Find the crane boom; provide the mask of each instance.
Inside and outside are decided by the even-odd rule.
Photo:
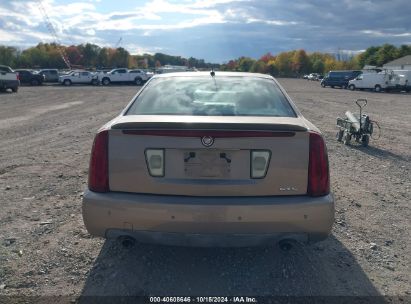
[[[71,69],[71,64],[64,49],[61,47],[61,43],[59,39],[56,31],[53,25],[52,24],[50,19],[44,6],[43,5],[42,0],[38,0],[37,3],[38,3],[38,7],[43,16],[46,26],[48,30],[53,37],[55,42],[56,42],[58,51],[62,59],[68,68]]]

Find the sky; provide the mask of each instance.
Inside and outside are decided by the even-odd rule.
[[[309,52],[317,51],[333,53],[341,52],[354,53],[364,50],[369,46],[390,43],[396,45],[411,44],[411,0],[314,0],[310,1],[300,0],[217,0],[213,1],[201,0],[149,0],[143,1],[121,0],[30,0],[0,0],[0,45],[10,45],[23,49],[35,45],[40,42],[52,42],[56,40],[47,27],[39,3],[41,3],[55,30],[59,42],[68,45],[88,42],[108,47],[122,46],[132,54],[153,53],[158,52],[186,57],[202,58],[210,62],[221,63],[242,56],[257,58],[269,51],[273,54],[294,49],[304,49]]]

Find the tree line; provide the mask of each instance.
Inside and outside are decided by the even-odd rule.
[[[184,58],[180,56],[173,56],[161,53],[137,55],[132,55],[125,49],[121,47],[117,48],[103,47],[93,44],[88,43],[74,46],[60,46],[54,43],[40,43],[36,46],[21,51],[15,47],[7,46],[0,46],[0,64],[7,65],[16,68],[49,68],[66,69],[67,65],[63,59],[62,55],[67,58],[73,68],[89,68],[93,69],[126,67],[131,68],[154,68],[166,65],[183,65],[191,67],[206,68],[216,67],[220,65],[206,62],[202,59],[198,59],[193,57],[188,58]]]
[[[309,73],[319,73],[323,74],[331,70],[360,69],[367,65],[380,66],[392,60],[411,54],[411,45],[402,45],[398,47],[390,44],[369,47],[362,53],[341,60],[341,56],[318,52],[308,53],[304,50],[294,50],[273,55],[269,52],[258,59],[247,57],[241,57],[222,64],[215,64],[206,62],[202,59],[173,56],[161,53],[137,55],[132,55],[124,48],[117,48],[101,47],[97,45],[88,43],[75,46],[60,46],[53,43],[39,43],[38,45],[21,51],[14,47],[6,46],[0,46],[0,63],[15,68],[57,68],[62,69],[67,68],[61,53],[69,60],[73,67],[90,68],[94,69],[123,67],[134,68],[157,68],[168,64],[207,69],[213,68],[228,71],[236,71],[266,73],[275,76],[296,77]]]
[[[235,60],[230,60],[228,63],[221,65],[220,70],[266,73],[274,76],[297,77],[309,73],[317,73],[324,74],[331,70],[346,70],[361,69],[366,65],[376,66],[380,67],[386,63],[393,60],[407,55],[411,55],[411,45],[403,45],[396,47],[390,44],[385,44],[381,46],[374,46],[367,48],[365,52],[360,53],[344,60],[338,60],[343,56],[338,56],[319,52],[315,52],[307,54],[305,50],[295,50],[281,53],[274,55],[267,53],[257,60],[247,57],[241,57]]]

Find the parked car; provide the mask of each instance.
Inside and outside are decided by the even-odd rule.
[[[88,71],[73,71],[69,73],[64,75],[59,76],[59,82],[64,85],[69,86],[73,84],[90,84],[97,85],[99,82],[98,77],[99,76],[95,74]]]
[[[344,70],[342,71],[331,71],[322,79],[321,84],[322,87],[326,87],[329,86],[333,88],[336,86],[342,88],[347,88],[348,84],[349,81],[355,78],[362,73],[362,71],[356,70]]]
[[[12,92],[17,92],[20,84],[19,77],[18,73],[14,72],[10,67],[6,66],[0,65],[0,91],[6,91],[6,90],[11,88]]]
[[[153,75],[149,75],[141,70],[130,70],[123,68],[118,69],[114,69],[107,73],[99,73],[99,79],[103,85],[108,85],[111,83],[134,83],[137,85],[141,85]]]
[[[312,73],[308,75],[307,79],[310,80],[314,81],[318,79],[316,78],[321,75],[317,73]]]
[[[334,221],[334,200],[330,190],[327,151],[324,138],[318,129],[302,115],[280,84],[270,75],[232,72],[186,72],[154,75],[121,114],[103,126],[95,137],[90,160],[88,187],[84,194],[82,207],[84,223],[90,234],[108,238],[127,237],[154,243],[197,246],[237,246],[276,242],[287,239],[294,239],[305,242],[315,242],[325,239],[330,232]]]
[[[348,88],[351,90],[362,89],[366,89],[373,90],[376,92],[380,92],[388,86],[389,78],[391,76],[384,72],[379,72],[381,73],[365,73],[361,74],[354,79],[350,80],[348,84]]]
[[[39,71],[38,74],[43,75],[45,78],[45,82],[59,82],[59,74],[57,69],[43,69]]]
[[[45,79],[44,75],[34,73],[30,70],[24,69],[17,69],[16,72],[18,72],[21,85],[22,84],[28,84],[34,86],[42,85]]]

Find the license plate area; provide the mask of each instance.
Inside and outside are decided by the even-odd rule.
[[[189,178],[210,178],[227,179],[231,177],[232,173],[232,167],[235,163],[236,159],[234,151],[226,150],[201,150],[196,149],[194,150],[187,150],[183,152],[184,172],[185,176]]]

